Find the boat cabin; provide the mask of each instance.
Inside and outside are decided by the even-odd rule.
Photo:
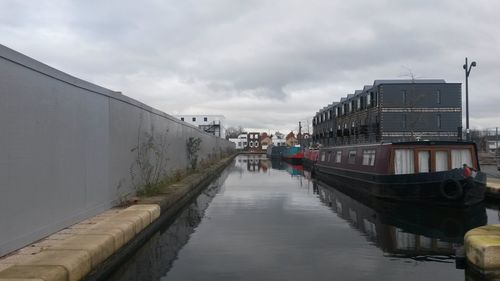
[[[357,145],[321,148],[318,163],[320,165],[346,170],[350,170],[368,173],[391,175],[425,173],[447,171],[457,168],[462,168],[464,163],[477,170],[480,170],[477,155],[475,143],[465,142],[433,141],[420,141],[416,142],[382,143],[377,144]]]

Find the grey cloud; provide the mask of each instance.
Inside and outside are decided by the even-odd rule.
[[[376,79],[398,78],[409,69],[418,77],[443,78],[451,82],[463,82],[462,58],[469,56],[479,62],[471,78],[475,97],[471,104],[471,112],[477,112],[483,120],[498,120],[495,106],[486,98],[494,95],[496,77],[500,76],[500,61],[495,54],[500,41],[500,20],[495,14],[500,8],[500,2],[467,0],[459,3],[455,1],[326,1],[316,0],[305,2],[297,0],[267,1],[263,0],[241,1],[226,0],[150,1],[38,1],[34,4],[8,0],[0,2],[0,28],[6,45],[84,79],[113,88],[167,112],[224,114],[231,123],[254,127],[275,126],[282,128],[313,114],[327,103],[353,92]],[[274,112],[272,119],[259,116],[256,104],[235,104],[244,96],[260,100]],[[322,94],[301,91],[308,87],[322,90]],[[239,116],[243,113],[254,116],[253,120]],[[312,96],[300,99],[295,96],[299,93]],[[226,103],[238,109],[229,108]]]

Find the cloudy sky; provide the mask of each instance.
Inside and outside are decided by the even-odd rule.
[[[224,114],[229,125],[287,131],[297,129],[299,120],[305,125],[318,109],[351,93],[376,79],[408,78],[410,72],[418,78],[442,78],[449,82],[464,83],[463,63],[466,55],[479,65],[471,71],[469,90],[471,127],[500,127],[500,91],[497,83],[500,79],[500,0],[423,0],[413,1],[303,0],[200,0],[86,1],[40,0],[34,1],[0,0],[0,43],[72,75],[110,89],[121,92],[169,114]]]

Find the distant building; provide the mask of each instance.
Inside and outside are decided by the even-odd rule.
[[[298,134],[297,135],[297,141],[301,146],[302,147],[309,147],[311,143],[311,135],[308,133],[300,133]]]
[[[234,143],[235,143],[235,148],[238,150],[243,150],[247,148],[248,142],[248,136],[246,133],[242,133],[236,138],[229,138],[228,140]]]
[[[225,117],[222,115],[175,115],[175,117],[183,121],[193,125],[199,128],[207,133],[215,135],[224,139],[226,135],[225,132]]]
[[[313,142],[327,146],[360,143],[426,140],[454,140],[461,139],[462,132],[461,117],[461,83],[448,83],[444,80],[439,79],[423,80],[375,80],[373,85],[364,86],[363,90],[358,90],[337,102],[333,102],[317,112],[313,119]]]
[[[279,132],[277,132],[272,136],[272,140],[273,146],[286,146],[286,142],[285,135]]]
[[[267,150],[268,146],[272,144],[272,140],[270,136],[266,133],[264,132],[260,135],[260,139],[261,149],[263,150]]]
[[[294,133],[293,132],[292,130],[289,134],[287,134],[285,143],[286,143],[287,146],[294,146],[298,144],[297,138],[296,138]]]
[[[261,148],[260,139],[260,133],[256,132],[251,132],[246,135],[248,135],[247,137],[248,141],[247,150],[253,151],[257,151],[263,149]]]

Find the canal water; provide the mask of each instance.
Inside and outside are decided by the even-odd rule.
[[[269,160],[263,155],[240,155],[217,179],[172,221],[165,225],[156,233],[129,259],[116,270],[110,280],[300,280],[464,280],[466,273],[455,258],[463,252],[463,235],[469,229],[489,223],[499,223],[499,213],[497,208],[480,205],[464,210],[397,204],[349,194],[349,187],[329,186],[311,179],[309,173],[299,166]]]

